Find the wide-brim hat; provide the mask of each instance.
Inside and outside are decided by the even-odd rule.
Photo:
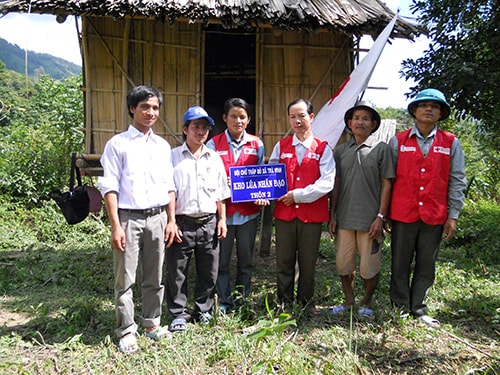
[[[369,111],[372,115],[373,120],[376,121],[376,125],[372,131],[371,133],[374,133],[380,126],[381,122],[381,118],[378,112],[367,102],[358,102],[357,104],[346,111],[344,117],[344,122],[348,129],[350,129],[349,125],[348,124],[348,120],[351,120],[353,116],[354,111],[358,109],[363,109]]]
[[[450,116],[451,110],[450,106],[445,97],[443,93],[437,89],[429,88],[430,89],[425,89],[419,92],[413,100],[409,103],[408,107],[408,111],[412,117],[415,117],[414,113],[418,104],[419,103],[425,101],[433,101],[439,103],[441,107],[441,116],[440,120],[444,120]]]
[[[184,114],[184,115],[183,119],[185,124],[189,122],[190,121],[203,118],[207,120],[211,126],[215,126],[215,122],[212,117],[209,116],[205,109],[200,106],[195,106],[188,108],[188,109]]]

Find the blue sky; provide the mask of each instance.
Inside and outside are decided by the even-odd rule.
[[[16,13],[12,13],[0,18],[0,37],[22,48],[37,52],[47,53],[81,65],[81,57],[78,44],[75,21],[75,17],[70,17],[62,24],[57,23],[53,15],[31,15]],[[429,43],[424,36],[413,42],[397,39],[386,45],[369,83],[369,87],[386,87],[386,90],[379,90],[367,89],[363,99],[370,101],[376,106],[382,108],[389,106],[396,107],[406,107],[407,102],[404,95],[414,83],[408,82],[398,76],[402,60],[409,58],[417,58],[421,56]],[[400,7],[400,15],[413,17],[409,9],[412,0],[386,0],[386,5],[395,12]],[[373,42],[372,37],[365,37],[362,41],[362,48],[369,48]]]

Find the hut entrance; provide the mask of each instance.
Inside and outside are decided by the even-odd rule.
[[[222,119],[223,107],[225,100],[231,97],[239,97],[246,100],[254,110],[256,99],[256,49],[255,45],[256,37],[255,32],[235,31],[228,30],[216,25],[210,25],[205,32],[206,38],[205,51],[204,106],[208,112],[214,119],[216,123],[215,134],[222,132],[226,127]],[[253,114],[251,122],[247,128],[248,133],[255,134],[255,114]]]

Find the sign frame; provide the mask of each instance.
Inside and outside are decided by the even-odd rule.
[[[266,164],[246,166],[234,166],[229,168],[231,187],[231,199],[233,203],[249,202],[253,202],[259,199],[276,200],[288,192],[286,168],[285,163],[278,163],[276,164]]]

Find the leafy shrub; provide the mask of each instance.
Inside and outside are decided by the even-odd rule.
[[[467,254],[490,264],[500,264],[500,259],[498,251],[500,247],[500,238],[498,235],[500,223],[500,207],[497,203],[484,200],[477,201],[477,202],[467,199],[462,213],[457,226],[457,232],[454,238],[450,241],[450,245],[455,246],[461,246],[465,247]]]
[[[26,103],[26,111],[16,111],[16,116],[8,119],[10,127],[1,128],[2,144],[0,151],[0,194],[9,196],[13,199],[32,206],[39,205],[41,200],[48,199],[48,194],[52,189],[67,186],[69,178],[69,154],[83,150],[83,97],[80,89],[81,77],[72,77],[61,82],[43,75],[34,86],[32,93]],[[9,112],[6,116],[14,115]]]
[[[457,123],[451,120],[446,121],[446,129],[456,134],[464,150],[466,161],[466,175],[468,180],[467,197],[474,201],[485,200],[490,200],[500,202],[500,151],[496,146],[496,135],[483,130],[481,124],[482,123],[468,119]]]

